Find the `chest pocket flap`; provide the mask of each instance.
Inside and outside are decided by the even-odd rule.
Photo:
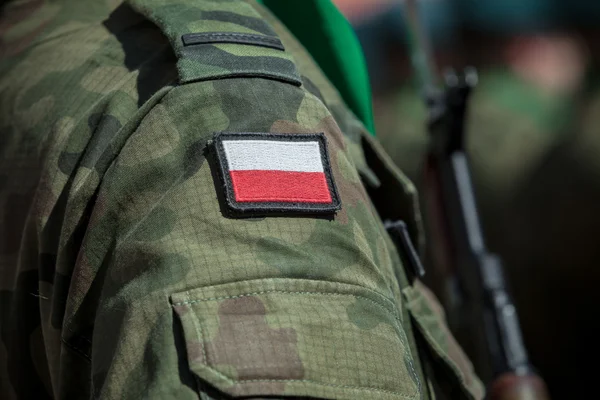
[[[394,305],[391,301],[376,292],[354,285],[322,281],[277,278],[247,281],[201,288],[173,295],[170,301],[182,324],[190,368],[199,379],[232,396],[308,396],[312,398],[360,399],[418,399],[421,389],[413,365],[413,360]]]

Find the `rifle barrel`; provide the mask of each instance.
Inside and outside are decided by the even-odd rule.
[[[408,43],[413,68],[419,79],[428,107],[428,128],[430,135],[430,149],[425,170],[426,196],[432,236],[435,240],[434,260],[454,289],[450,303],[449,315],[459,321],[457,330],[466,327],[471,330],[469,338],[474,346],[471,353],[478,373],[488,384],[490,400],[544,400],[549,398],[543,380],[536,375],[529,361],[523,341],[516,310],[506,284],[500,259],[487,251],[483,234],[480,224],[465,146],[465,121],[469,94],[478,81],[475,69],[467,69],[460,76],[450,70],[441,86],[425,24],[420,19],[419,0],[404,0]]]
[[[516,310],[505,281],[502,264],[497,256],[487,251],[479,219],[464,140],[465,124],[468,97],[476,81],[473,69],[459,75],[453,74],[446,77],[446,87],[432,94],[429,100],[429,128],[431,139],[427,168],[427,188],[434,190],[435,217],[443,219],[432,226],[442,230],[435,235],[445,242],[441,247],[449,250],[445,256],[453,267],[450,273],[457,282],[464,301],[458,309],[450,310],[450,314],[459,314],[460,325],[471,328],[470,335],[473,339],[475,363],[483,379],[488,382],[492,398],[500,400],[509,399],[548,399],[544,383],[534,372],[530,364],[523,341]]]

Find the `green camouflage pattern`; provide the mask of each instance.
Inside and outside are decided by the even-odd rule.
[[[267,280],[256,280],[197,289],[171,296],[172,303],[181,320],[185,333],[189,367],[202,378],[231,395],[309,395],[328,398],[353,398],[374,397],[384,399],[419,398],[419,389],[414,368],[406,359],[385,356],[390,352],[405,353],[408,348],[393,303],[376,292],[354,285],[313,280],[272,278]],[[362,373],[355,375],[353,366],[359,366]],[[252,341],[242,340],[246,336],[253,337]]]
[[[422,332],[425,339],[430,345],[436,357],[442,358],[451,369],[459,380],[462,386],[467,389],[470,398],[476,399],[483,398],[485,389],[474,373],[473,365],[454,338],[447,325],[444,309],[435,296],[433,292],[417,279],[412,286],[406,287],[403,291],[407,305],[415,317],[417,328]]]
[[[405,218],[414,241],[423,244],[414,185],[402,175],[345,105],[304,49],[274,17],[251,1],[227,0],[173,1],[32,0],[7,2],[0,18],[0,134],[0,399],[90,398],[105,399],[143,398],[218,399],[231,396],[387,399],[434,399],[420,362],[410,320],[420,311],[408,309],[401,291],[409,286],[401,258],[383,227],[381,216]],[[231,219],[221,213],[220,191],[209,143],[215,131],[299,133],[326,133],[334,177],[343,206],[332,220],[293,216],[273,218]],[[180,46],[178,34],[193,31],[248,32],[280,37],[286,52],[241,45],[220,48],[215,59],[190,58]],[[440,350],[457,355],[449,339]],[[301,78],[300,87],[286,78],[293,75]]]

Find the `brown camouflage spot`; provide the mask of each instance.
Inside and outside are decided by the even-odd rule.
[[[275,329],[269,326],[266,320],[266,309],[261,300],[256,297],[247,296],[235,299],[229,299],[222,302],[219,307],[219,329],[214,339],[206,345],[206,351],[209,364],[233,367],[237,372],[239,381],[258,379],[301,379],[304,375],[304,368],[297,349],[297,335],[294,329],[288,328]]]
[[[199,362],[205,364],[206,362],[205,358],[205,354],[203,350],[203,343],[194,341],[195,342],[190,342],[186,343],[189,360],[190,363],[194,363]]]
[[[276,120],[272,125],[270,129],[270,133],[307,133],[310,131],[299,124],[295,122],[286,120]]]
[[[346,150],[346,143],[343,135],[340,129],[333,116],[329,116],[325,118],[317,125],[316,130],[318,132],[327,132],[328,134],[329,146],[340,149],[344,151]]]

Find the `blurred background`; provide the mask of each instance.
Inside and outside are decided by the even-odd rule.
[[[441,67],[476,66],[480,80],[470,100],[467,139],[477,199],[488,247],[503,259],[516,303],[531,360],[548,383],[553,399],[575,399],[594,398],[597,363],[600,358],[596,325],[600,303],[600,0],[419,0],[424,27],[431,38],[436,64]],[[377,136],[394,160],[419,188],[422,184],[422,163],[427,144],[424,104],[410,62],[401,0],[336,0],[337,5],[351,22],[363,47],[371,80]],[[427,282],[443,299],[443,285],[429,267]]]

